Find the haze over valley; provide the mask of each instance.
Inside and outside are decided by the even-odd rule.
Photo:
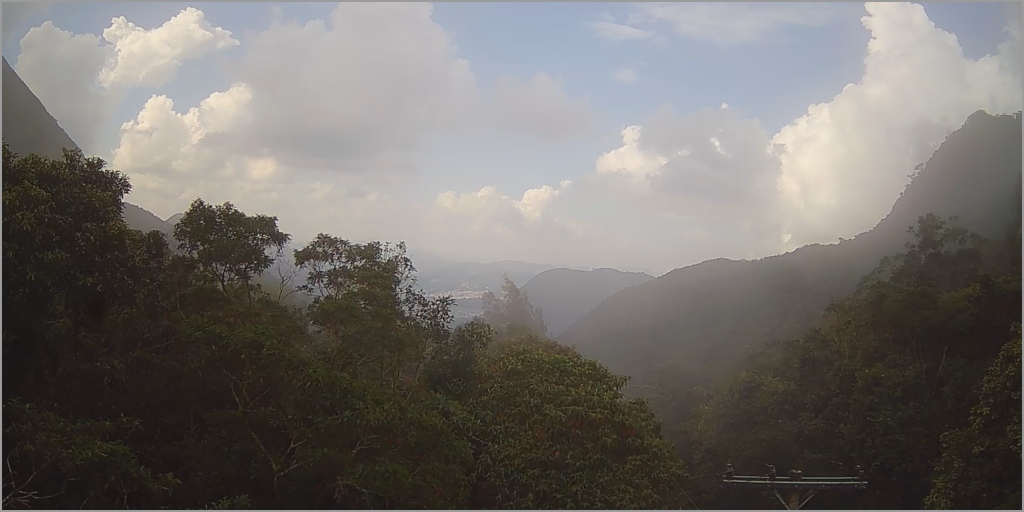
[[[821,490],[808,506],[825,509],[1020,508],[1022,81],[1021,4],[916,3],[252,3],[7,3],[3,4],[4,280],[4,508],[290,508],[623,509],[790,508],[812,495],[772,493],[730,480],[734,472],[764,478],[769,464],[781,474],[847,478],[853,491]]]

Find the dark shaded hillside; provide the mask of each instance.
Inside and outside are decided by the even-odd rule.
[[[156,230],[166,235],[170,241],[173,237],[173,224],[162,220],[154,214],[136,205],[125,203],[123,214],[126,224],[133,228],[146,232]]]
[[[627,288],[650,281],[655,278],[647,274],[638,272],[623,272],[615,269],[605,268],[588,271],[559,268],[545,271],[535,276],[522,286],[522,291],[528,295],[531,304],[542,310],[549,335],[557,336],[574,322],[609,297]]]
[[[17,154],[35,154],[50,158],[61,158],[63,148],[73,149],[78,147],[47,111],[40,101],[16,73],[4,57],[2,64],[3,101],[3,138]]]
[[[49,158],[62,158],[64,148],[75,149],[79,147],[58,124],[38,98],[22,80],[4,58],[3,63],[3,138],[14,152],[21,155],[35,154]],[[130,227],[146,232],[153,230],[159,231],[170,238],[172,233],[173,223],[165,222],[150,212],[138,206],[125,202],[123,214],[125,221]]]
[[[268,269],[290,239],[271,215],[248,215],[231,206],[194,201],[174,229],[181,249],[173,254],[160,234],[127,229],[121,214],[129,180],[75,151],[60,159],[16,156],[3,144],[3,444],[1,453],[4,509],[266,509],[500,509],[681,509],[689,504],[678,484],[690,478],[646,403],[622,397],[625,380],[566,347],[529,335],[498,339],[491,327],[478,321],[452,330],[450,300],[430,297],[414,287],[412,263],[401,244],[356,243],[324,233],[294,253],[295,264],[306,271],[305,287],[319,294],[306,308],[290,308],[256,284],[254,277]],[[499,303],[497,310],[514,312],[516,304]]]
[[[673,271],[653,281],[629,288],[609,298],[566,330],[559,339],[607,365],[613,371],[631,376],[641,383],[658,380],[658,375],[670,369],[675,386],[683,379],[704,382],[728,365],[747,347],[768,340],[795,336],[814,325],[829,302],[852,293],[861,277],[874,268],[882,257],[900,251],[911,238],[907,231],[921,216],[931,212],[941,217],[960,216],[963,226],[982,235],[1001,235],[1019,214],[1014,207],[1021,190],[1021,116],[991,116],[979,111],[970,116],[963,127],[949,136],[896,202],[890,214],[872,230],[838,244],[807,246],[786,254],[755,261],[712,260]]]

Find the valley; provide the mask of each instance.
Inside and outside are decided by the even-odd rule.
[[[663,108],[644,125],[622,125],[622,146],[597,158],[596,173],[508,197],[475,173],[456,191],[433,193],[424,205],[406,206],[407,195],[455,175],[439,169],[495,150],[458,139],[415,139],[414,130],[464,129],[485,113],[518,130],[530,126],[533,138],[499,137],[503,144],[534,156],[534,168],[503,170],[511,183],[568,163],[530,145],[562,137],[576,125],[527,118],[559,110],[560,82],[543,73],[524,83],[497,77],[495,97],[520,105],[470,111],[474,74],[433,20],[432,6],[335,6],[330,23],[279,21],[244,43],[263,50],[295,35],[287,54],[340,27],[352,33],[388,18],[396,29],[378,37],[417,58],[377,68],[336,48],[326,54],[384,80],[372,87],[349,77],[333,101],[303,112],[310,124],[274,131],[290,114],[289,84],[254,78],[177,113],[168,97],[153,93],[138,118],[121,125],[110,163],[84,152],[68,133],[79,129],[47,87],[23,78],[38,61],[3,62],[4,509],[780,509],[807,498],[721,484],[736,473],[775,481],[775,473],[856,480],[856,491],[811,494],[817,509],[1016,509],[1020,507],[1023,121],[1005,54],[1020,44],[1017,24],[996,54],[973,60],[961,47],[916,4],[866,4],[860,23],[872,34],[864,59],[865,77],[769,139],[756,118],[736,122],[727,104],[681,119]],[[163,27],[146,30],[117,17],[103,34],[107,59],[82,89],[100,99],[171,76],[194,55],[242,44],[191,7]],[[790,248],[789,237],[864,214],[842,210],[879,202],[861,183],[896,184],[891,166],[908,175],[902,193],[858,235]],[[609,41],[667,45],[652,20],[704,19],[664,16],[681,6],[647,6],[620,21],[610,13],[587,26]],[[189,52],[165,43],[166,60],[134,68],[126,45],[156,34],[169,42],[176,27],[195,36]],[[952,49],[957,60],[916,95],[896,87]],[[554,266],[542,261],[653,264],[676,258],[679,264],[662,275],[597,266]],[[19,43],[23,55],[54,33],[86,49],[93,40],[54,29],[53,23],[32,28]],[[655,214],[618,213],[612,200],[594,192],[611,182],[613,195],[637,198]],[[179,212],[161,219],[141,199],[193,194]],[[318,236],[284,233],[278,214],[317,221]],[[850,128],[902,108],[908,112],[867,137]],[[212,199],[214,178],[263,211]],[[649,87],[632,68],[614,74],[615,87]],[[363,236],[372,228],[395,234],[397,224],[417,243]],[[240,74],[274,62],[272,53],[236,62]],[[330,66],[317,64],[295,80],[329,80]],[[737,246],[764,257],[692,259],[694,254],[741,254]],[[304,172],[313,178],[298,200],[286,196]],[[218,151],[226,155],[218,168],[189,167]],[[232,108],[265,123],[231,124]],[[368,192],[353,183],[394,187],[388,195]],[[934,84],[970,84],[960,96]],[[204,186],[174,190],[181,175]],[[415,159],[436,158],[421,178]],[[347,115],[359,121],[342,129],[330,124]],[[415,95],[396,93],[406,82],[418,84]],[[761,175],[743,167],[768,161]],[[261,150],[229,155],[247,143]],[[438,18],[459,22],[445,7]]]

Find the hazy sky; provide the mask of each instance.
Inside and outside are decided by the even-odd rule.
[[[356,240],[404,240],[414,247],[463,260],[517,259],[558,265],[641,269],[656,273],[717,257],[752,258],[775,254],[807,243],[835,241],[869,229],[885,215],[904,187],[909,173],[976,109],[1005,114],[1022,109],[1020,7],[995,4],[724,4],[498,3],[380,4],[113,3],[3,4],[3,54],[74,140],[132,178],[131,201],[165,218],[184,209],[195,198],[232,202],[249,213],[277,214],[282,227],[302,242],[321,231]]]

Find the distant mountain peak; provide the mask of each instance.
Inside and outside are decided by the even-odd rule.
[[[655,279],[648,274],[637,272],[625,272],[610,268],[604,268],[592,270],[582,270],[563,268],[556,268],[543,271],[528,281],[521,289],[528,297],[531,304],[541,309],[550,334],[557,335],[574,322],[607,298],[625,289]]]
[[[980,110],[970,115],[961,128],[951,133],[920,170],[886,216],[872,230],[835,244],[814,244],[783,254],[753,261],[711,260],[671,271],[657,279],[622,290],[608,298],[569,327],[558,337],[562,342],[576,346],[584,356],[594,358],[614,371],[647,383],[665,365],[686,369],[696,375],[731,364],[749,347],[769,340],[789,338],[813,327],[828,304],[854,291],[861,278],[877,266],[880,259],[905,250],[905,243],[912,239],[908,229],[916,225],[919,217],[932,213],[943,218],[958,216],[961,226],[989,238],[1003,237],[1009,224],[1019,219],[1022,178],[1021,114],[992,116]]]
[[[60,126],[56,119],[51,116],[43,104],[11,67],[4,57],[2,63],[2,104],[3,140],[7,142],[14,153],[21,155],[35,154],[40,156],[57,159],[63,157],[63,149],[78,149],[79,147]],[[172,225],[165,222],[153,214],[138,206],[125,202],[123,213],[126,223],[132,228],[146,231],[157,230],[170,237]]]

